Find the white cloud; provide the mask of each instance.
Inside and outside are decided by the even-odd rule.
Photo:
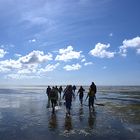
[[[1,68],[5,68],[10,70],[11,69],[18,69],[22,67],[22,64],[18,61],[10,59],[11,60],[8,60],[0,61],[0,66]]]
[[[0,58],[3,58],[7,52],[2,49],[0,49]]]
[[[61,55],[57,55],[55,59],[56,60],[61,61],[65,61],[65,62],[72,59],[77,59],[81,58],[81,51],[78,52],[74,51],[73,52],[73,47],[71,46],[69,46],[65,49],[59,49],[59,54]]]
[[[42,67],[38,72],[38,73],[42,73],[52,71],[58,67],[59,65],[59,63],[58,63],[54,65],[49,64],[43,69]]]
[[[116,52],[110,52],[105,50],[110,47],[110,44],[106,44],[108,45],[104,44],[98,43],[94,46],[96,47],[89,52],[89,53],[94,56],[96,57],[103,58],[110,58],[114,57],[115,53]]]
[[[9,72],[11,70],[8,68],[6,68],[0,65],[0,72],[5,73]]]
[[[85,65],[85,66],[94,64],[91,62],[87,62],[83,64]]]
[[[20,62],[24,64],[32,64],[46,62],[49,60],[52,60],[52,54],[49,53],[46,55],[45,56],[43,51],[33,51],[27,55],[20,58],[19,59]]]
[[[140,54],[140,47],[138,50],[137,48],[137,53]]]
[[[23,55],[17,53],[17,54],[14,55],[14,56],[19,58],[20,57]]]
[[[35,43],[36,41],[36,39],[33,39],[29,40],[29,43]]]
[[[81,60],[81,62],[85,62],[87,60],[85,58]]]
[[[125,40],[123,41],[123,45],[127,47],[140,47],[140,37],[136,37],[134,38],[129,40]]]
[[[69,65],[67,65],[63,68],[67,71],[79,70],[81,68],[81,64],[80,66],[77,62],[77,64]]]
[[[16,60],[12,60],[12,59],[0,61],[0,72],[4,73],[19,74],[24,74],[24,76],[28,74],[34,74],[34,75],[38,73],[42,67],[42,63],[47,62],[50,60],[52,60],[52,56],[49,52],[46,56],[43,52],[37,51],[32,51],[32,52],[27,55],[26,55],[22,57],[20,57]],[[48,68],[48,70],[53,70],[53,66],[48,65],[51,67],[47,67],[46,66],[45,70],[47,71],[47,68]],[[55,66],[56,68],[56,65]]]
[[[5,72],[9,72],[14,73],[15,72],[19,74],[24,74],[35,73],[38,68],[38,64],[23,64],[18,60],[10,60],[12,59],[8,60],[0,61],[0,72],[7,73]]]
[[[124,45],[120,46],[119,50],[120,49],[119,53],[123,56],[127,56],[127,49],[130,48],[135,48],[136,49],[138,54],[140,54],[139,52],[140,46],[140,37],[135,37],[135,38],[127,40],[126,38],[123,42],[123,44]]]
[[[31,69],[29,67],[27,68],[25,70],[25,68],[18,70],[18,72],[16,73],[21,74],[31,74],[32,72],[32,74],[36,72],[36,69],[35,68]]]

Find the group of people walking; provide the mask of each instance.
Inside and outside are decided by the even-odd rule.
[[[50,86],[47,87],[46,92],[46,93],[48,97],[48,106],[46,107],[50,107],[50,103],[51,101],[52,113],[55,113],[55,106],[59,105],[58,104],[58,99],[62,100],[61,99],[61,95],[63,91],[63,94],[62,99],[66,100],[65,101],[65,104],[67,112],[67,115],[70,115],[71,106],[72,102],[72,99],[75,99],[75,96],[76,86],[74,85],[75,86],[69,85],[68,84],[64,90],[63,89],[61,85],[59,88],[56,86],[51,88]],[[96,87],[95,83],[93,81],[92,84],[91,84],[87,93],[86,100],[88,99],[88,103],[89,109],[94,109],[94,100],[96,97],[95,95],[97,90]],[[81,85],[79,89],[78,88],[77,97],[79,94],[79,100],[81,105],[83,105],[83,99],[85,90]]]

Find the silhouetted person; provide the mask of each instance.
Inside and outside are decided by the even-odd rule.
[[[49,95],[51,102],[52,108],[52,112],[54,115],[55,111],[55,107],[57,104],[58,97],[58,93],[56,89],[55,90],[54,86],[50,92],[50,97]]]
[[[72,86],[70,85],[68,86],[67,86],[64,92],[63,99],[65,99],[65,103],[67,112],[67,115],[71,115],[70,114],[71,107],[72,97],[75,98],[72,88]]]
[[[62,86],[60,86],[58,90],[59,90],[60,98],[61,100],[61,94],[63,90]]]
[[[97,91],[96,86],[93,81],[92,84],[90,86],[88,94],[86,98],[86,99],[89,98],[88,103],[89,109],[91,109],[91,106],[93,110],[94,108],[94,102],[96,91]]]
[[[51,89],[49,85],[46,90],[46,92],[48,99],[48,103],[47,107],[50,107],[50,97],[49,99]]]
[[[58,97],[59,91],[59,90],[57,86],[54,87],[56,88],[54,88],[57,95]],[[57,100],[58,102],[58,98],[57,96]],[[58,103],[55,104],[58,105]]]
[[[79,99],[82,106],[83,100],[83,98],[85,89],[81,86],[80,87],[80,88],[77,93],[77,96],[79,93]]]
[[[97,88],[94,82],[93,81],[91,85],[90,86],[90,87],[94,92],[96,95],[97,89]]]
[[[75,84],[72,88],[75,94],[76,87]]]

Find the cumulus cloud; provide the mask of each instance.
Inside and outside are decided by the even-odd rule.
[[[44,69],[43,66],[44,64],[41,63],[48,62],[50,60],[52,60],[52,54],[48,53],[49,54],[44,54],[44,52],[38,51],[32,51],[32,52],[24,56],[20,57],[20,54],[19,56],[18,54],[19,58],[16,59],[18,60],[12,60],[12,59],[0,61],[0,72],[3,73],[24,75],[25,78],[25,75],[34,74],[34,75],[44,73],[42,72],[53,71],[58,65],[58,63],[55,65],[54,66],[49,64],[50,65],[47,65]],[[18,75],[11,75],[9,77],[15,77]]]
[[[110,44],[106,44],[108,45],[104,44],[98,43],[94,46],[96,47],[89,52],[89,53],[94,56],[96,57],[103,58],[110,58],[114,57],[115,53],[116,52],[110,52],[105,49],[108,49],[110,46]]]
[[[85,65],[85,66],[94,64],[91,62],[87,62],[83,64]]]
[[[0,58],[3,58],[7,52],[2,49],[0,49]]]
[[[38,66],[38,64],[23,64],[18,60],[13,60],[12,59],[8,60],[0,61],[0,72],[5,72],[3,73],[10,72],[15,72],[20,74],[23,73],[27,73],[25,74],[30,73],[31,73],[35,72]]]
[[[33,51],[27,55],[20,58],[19,59],[20,62],[24,64],[32,64],[45,62],[49,60],[52,60],[52,54],[49,53],[46,55],[45,56],[43,51]]]
[[[77,62],[77,64],[69,65],[65,65],[67,66],[63,67],[66,71],[70,71],[79,70],[81,68],[81,64],[80,66]]]
[[[81,55],[81,51],[78,52],[74,51],[73,52],[73,47],[72,46],[68,46],[66,49],[62,48],[64,49],[59,49],[59,55],[56,56],[55,60],[61,61],[65,61],[65,62],[72,59],[78,59],[82,57]]]
[[[132,48],[136,49],[136,51],[139,55],[140,53],[140,37],[135,37],[135,38],[127,40],[126,38],[123,42],[123,44],[124,45],[120,46],[119,50],[120,49],[119,53],[123,56],[127,56],[127,50],[128,48]]]
[[[36,73],[38,69],[38,65],[30,65],[24,66],[23,64],[22,68],[17,70],[17,73],[20,74],[32,74]]]
[[[38,72],[38,73],[42,73],[52,71],[56,69],[59,65],[59,63],[53,65],[49,64],[43,69],[42,67],[39,71]]]
[[[0,65],[0,72],[5,73],[9,72],[11,70]]]
[[[22,65],[19,61],[10,59],[11,60],[8,60],[0,61],[0,67],[4,69],[9,69],[10,70],[15,69],[19,69],[23,66]]]

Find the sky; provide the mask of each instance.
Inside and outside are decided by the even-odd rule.
[[[59,85],[66,84],[90,85],[93,80],[98,85],[140,85],[140,15],[139,17],[140,9],[140,0],[23,0],[25,1],[17,0],[0,0],[0,78],[0,85]]]

